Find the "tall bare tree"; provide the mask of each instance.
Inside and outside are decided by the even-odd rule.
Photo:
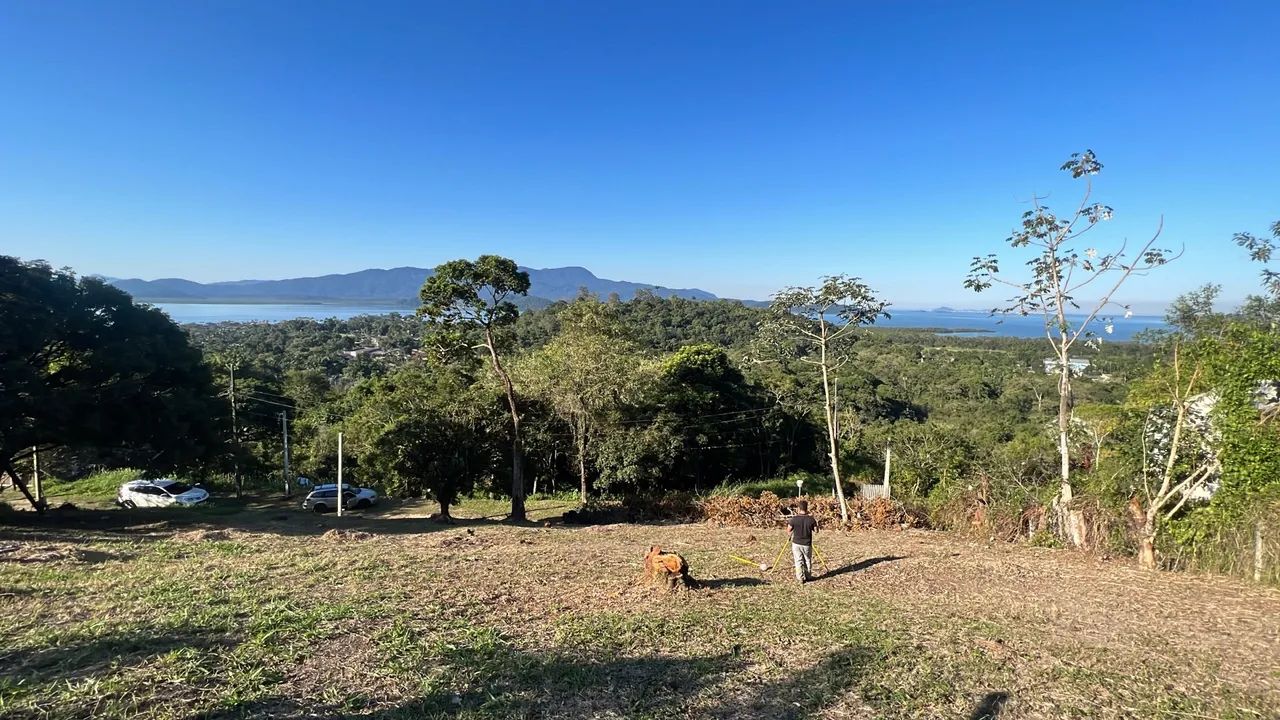
[[[824,419],[827,427],[829,458],[843,522],[848,523],[848,509],[840,472],[837,420],[833,382],[839,370],[851,361],[858,331],[862,326],[872,324],[880,317],[889,317],[885,310],[889,304],[877,299],[872,290],[858,278],[844,275],[824,277],[822,284],[816,287],[791,287],[776,293],[770,306],[768,319],[760,325],[757,341],[756,360],[797,360],[814,368],[822,384]]]
[[[1177,257],[1154,246],[1163,228],[1163,217],[1151,237],[1133,252],[1125,240],[1109,253],[1093,247],[1077,248],[1086,234],[1113,216],[1113,208],[1092,201],[1092,178],[1104,168],[1091,150],[1074,154],[1060,169],[1085,182],[1082,199],[1071,214],[1059,217],[1034,196],[1032,208],[1024,213],[1020,224],[1006,240],[1011,249],[1028,251],[1032,256],[1025,262],[1030,274],[1012,278],[1002,273],[996,254],[975,257],[964,286],[980,293],[998,284],[1012,289],[1015,293],[1002,305],[992,309],[993,314],[1042,315],[1046,338],[1053,353],[1059,393],[1058,428],[1060,463],[1060,487],[1056,503],[1065,534],[1075,546],[1087,542],[1081,515],[1070,510],[1072,499],[1069,434],[1073,412],[1071,353],[1078,343],[1099,342],[1099,336],[1092,330],[1095,320],[1102,320],[1104,332],[1111,333],[1112,325],[1104,315],[1111,307],[1131,315],[1128,306],[1113,302],[1113,296],[1130,277],[1147,272]],[[1081,296],[1096,289],[1098,293],[1086,300]]]

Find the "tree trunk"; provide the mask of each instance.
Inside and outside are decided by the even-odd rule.
[[[1145,516],[1140,537],[1139,564],[1143,569],[1154,570],[1157,566],[1154,545],[1156,533],[1156,521],[1159,509],[1154,503],[1149,506]]]
[[[1139,558],[1139,565],[1144,569],[1153,570],[1157,569],[1154,545],[1154,531],[1150,534],[1144,534],[1140,541]]]
[[[38,499],[31,494],[25,482],[11,463],[6,462],[4,468],[7,473],[10,477],[14,485],[26,498],[38,514],[43,514],[47,507],[46,501],[42,498]]]
[[[526,520],[524,479],[523,474],[523,451],[520,432],[520,416],[514,387],[510,377],[503,366],[497,353],[495,341],[491,328],[485,328],[486,347],[489,351],[493,368],[502,382],[512,421],[511,430],[512,452],[512,504],[508,520],[520,522]]]
[[[580,422],[576,427],[575,432],[578,450],[578,463],[580,482],[580,505],[585,508],[588,504],[589,494],[588,479],[585,461],[587,450],[587,442],[586,429]]]
[[[847,503],[843,489],[839,465],[838,442],[835,427],[835,419],[832,408],[829,376],[826,361],[826,349],[824,344],[822,348],[822,362],[821,366],[824,394],[824,413],[827,427],[830,450],[829,454],[837,498],[840,507],[842,523],[847,525],[849,520]]]
[[[1140,539],[1139,560],[1140,567],[1153,570],[1157,568],[1154,545],[1157,529],[1157,519],[1165,504],[1182,488],[1203,472],[1207,474],[1208,466],[1202,466],[1202,470],[1195,471],[1182,483],[1174,488],[1173,481],[1173,474],[1179,455],[1179,449],[1184,425],[1186,420],[1187,404],[1178,399],[1169,453],[1163,472],[1160,488],[1154,497],[1150,498],[1145,515]],[[1180,503],[1170,514],[1171,515],[1181,507]]]
[[[512,508],[508,519],[515,522],[522,522],[527,520],[525,502],[523,471],[523,452],[518,419],[513,424],[512,451]]]
[[[1060,364],[1058,425],[1059,429],[1060,483],[1059,501],[1065,505],[1072,501],[1073,495],[1070,478],[1069,431],[1073,408],[1073,402],[1070,378],[1070,367],[1067,353],[1061,353],[1059,359]]]
[[[439,514],[435,521],[445,524],[453,524],[454,520],[451,514],[450,509],[453,500],[442,495],[439,499]]]
[[[1060,490],[1055,503],[1062,532],[1069,544],[1074,547],[1083,547],[1089,544],[1088,534],[1082,510],[1072,507],[1073,495],[1070,474],[1070,455],[1069,432],[1074,406],[1070,374],[1069,353],[1064,350],[1059,353],[1059,406],[1058,419],[1060,466]]]

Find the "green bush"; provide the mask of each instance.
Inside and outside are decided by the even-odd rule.
[[[797,494],[796,481],[803,480],[803,494],[810,496],[830,494],[834,488],[834,482],[831,476],[808,472],[797,472],[783,477],[753,481],[723,483],[715,487],[707,495],[711,497],[731,497],[740,496],[758,498],[763,492],[770,492],[780,497],[792,497]],[[851,478],[845,481],[846,494],[850,493],[859,480]]]

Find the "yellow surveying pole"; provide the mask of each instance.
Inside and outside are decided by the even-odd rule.
[[[815,541],[812,545],[813,553],[822,564],[823,565],[824,573],[829,574],[830,572],[830,567],[825,558],[818,549]]]
[[[784,552],[789,544],[789,540],[784,542],[780,548],[774,563],[772,568],[775,569],[778,567]]]

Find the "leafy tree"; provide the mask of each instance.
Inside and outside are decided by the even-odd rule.
[[[996,254],[975,257],[964,286],[980,293],[999,283],[1015,291],[1004,305],[993,308],[993,313],[1039,314],[1044,318],[1046,335],[1057,366],[1059,399],[1058,424],[1060,467],[1060,488],[1058,499],[1068,537],[1076,545],[1084,543],[1082,516],[1068,512],[1067,505],[1073,500],[1069,437],[1073,405],[1071,355],[1078,341],[1092,341],[1091,323],[1113,304],[1112,297],[1133,273],[1145,273],[1173,259],[1167,251],[1154,247],[1162,228],[1162,219],[1154,234],[1132,255],[1126,255],[1127,241],[1111,252],[1101,252],[1092,246],[1079,251],[1075,244],[1102,222],[1112,218],[1113,209],[1092,201],[1092,178],[1104,168],[1090,149],[1074,155],[1060,168],[1086,183],[1081,202],[1069,216],[1059,217],[1034,197],[1034,207],[1024,213],[1020,224],[1006,241],[1014,250],[1029,249],[1033,255],[1027,262],[1031,276],[1013,280],[1002,274]],[[1088,302],[1079,296],[1097,282],[1101,293]],[[1082,319],[1074,322],[1069,314],[1084,313]]]
[[[1273,254],[1280,242],[1280,221],[1275,221],[1270,228],[1270,237],[1264,236],[1256,236],[1247,232],[1236,233],[1233,239],[1235,243],[1249,251],[1251,260],[1264,264],[1269,263]],[[1265,267],[1261,272],[1264,288],[1273,296],[1280,296],[1280,273]]]
[[[1221,292],[1221,286],[1216,284],[1206,284],[1197,289],[1177,296],[1165,314],[1166,323],[1182,336],[1190,338],[1220,330],[1226,320],[1225,316],[1216,311],[1214,305]]]
[[[647,421],[621,425],[602,435],[596,447],[596,463],[600,473],[599,487],[603,490],[623,489],[632,493],[661,492],[668,489],[672,470],[685,450],[682,435],[673,416],[660,416]]]
[[[1265,327],[1275,328],[1280,321],[1280,273],[1265,266],[1261,272],[1265,295],[1249,295],[1237,314],[1246,321]],[[1247,232],[1236,233],[1233,238],[1234,242],[1248,251],[1251,259],[1264,265],[1268,265],[1280,241],[1280,221],[1276,221],[1270,227],[1270,236],[1256,236]]]
[[[428,318],[456,341],[458,331],[473,331],[481,335],[481,345],[487,353],[494,373],[502,384],[510,416],[512,520],[523,521],[526,517],[524,500],[523,453],[521,438],[521,408],[511,376],[502,361],[510,330],[520,313],[512,298],[527,295],[530,285],[529,274],[520,270],[514,261],[494,255],[482,255],[476,261],[456,260],[439,265],[420,291],[421,306],[417,313]]]
[[[889,433],[893,448],[891,483],[907,497],[924,498],[937,486],[956,482],[967,473],[975,455],[974,449],[957,429],[940,423],[932,422],[920,423],[903,422],[894,424]]]
[[[375,379],[357,391],[358,403],[345,425],[349,430],[351,452],[356,456],[362,473],[378,478],[387,492],[396,495],[433,497],[440,505],[439,520],[450,521],[450,507],[460,495],[470,491],[478,481],[493,474],[498,453],[490,431],[500,419],[488,410],[494,407],[485,401],[482,390],[469,383],[467,378],[448,368],[410,365],[384,378]]]
[[[652,388],[654,409],[658,413],[675,421],[683,442],[683,449],[671,471],[671,484],[699,488],[736,478],[765,477],[776,470],[785,448],[784,428],[796,419],[788,416],[769,396],[764,388],[748,381],[723,348],[705,343],[683,346],[660,361]]]
[[[232,345],[223,351],[209,356],[215,382],[229,402],[231,413],[228,429],[232,441],[230,457],[237,496],[242,496],[246,478],[271,478],[280,468],[283,454],[282,415],[296,415],[297,403],[285,393],[283,379],[278,368],[272,365],[269,357],[252,355],[243,348]]]
[[[835,374],[853,358],[852,352],[859,328],[873,323],[880,317],[887,317],[886,303],[877,299],[871,289],[857,278],[838,275],[824,278],[822,285],[815,287],[791,287],[778,292],[771,303],[767,320],[759,328],[758,357],[792,359],[814,368],[819,376],[823,393],[823,413],[828,435],[830,463],[843,521],[848,522],[848,509],[840,473],[840,455],[836,424],[836,409],[833,402],[832,381]]]
[[[68,271],[55,271],[45,264],[0,256],[0,467],[27,493],[16,464],[34,451],[64,448],[93,451],[108,465],[139,468],[156,473],[193,468],[222,449],[217,429],[223,410],[199,352],[190,346],[184,333],[159,310],[134,305],[128,295],[93,277],[77,278]]]
[[[636,385],[636,371],[642,359],[626,337],[617,315],[616,303],[603,304],[593,296],[583,296],[560,312],[560,333],[539,350],[525,358],[519,368],[530,392],[544,400],[570,429],[576,451],[581,503],[585,506],[589,498],[588,468],[591,442],[611,413],[616,414],[624,404],[632,400]]]

